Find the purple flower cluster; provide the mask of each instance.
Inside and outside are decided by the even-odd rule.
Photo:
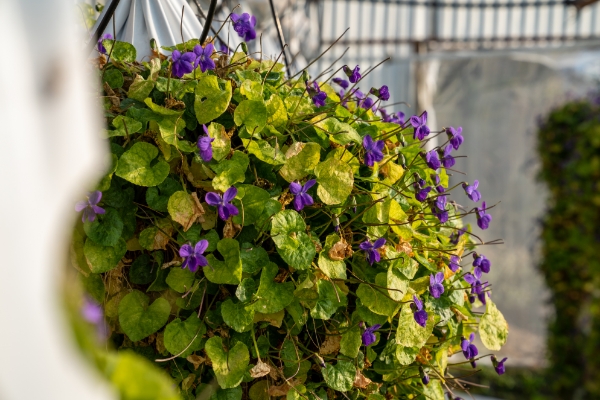
[[[426,125],[427,121],[427,113],[425,110],[421,116],[413,116],[410,118],[410,122],[414,129],[413,137],[414,139],[423,140],[427,136],[428,136],[430,132],[430,128]]]
[[[481,282],[480,278],[471,273],[466,273],[463,278],[471,285],[471,292],[469,298],[469,300],[472,304],[475,300],[475,296],[484,304],[486,304],[486,293],[485,289],[489,286],[488,282]]]
[[[206,203],[212,206],[217,207],[219,216],[224,222],[231,216],[238,215],[239,211],[237,207],[230,202],[236,197],[237,193],[237,188],[231,186],[222,196],[214,192],[210,192],[206,194],[205,199]]]
[[[325,106],[325,99],[327,98],[327,94],[319,89],[321,88],[315,80],[311,85],[308,81],[305,82],[308,93],[312,100],[315,106],[320,107]]]
[[[442,272],[438,272],[438,273],[430,275],[430,280],[429,291],[433,298],[439,298],[444,292],[444,287],[442,282],[444,281],[444,273]]]
[[[380,324],[376,324],[368,328],[366,328],[362,335],[362,342],[364,346],[369,346],[373,344],[376,340],[376,336],[375,336],[374,332],[378,330],[381,326]]]
[[[385,146],[385,144],[383,140],[374,141],[370,135],[366,135],[363,139],[363,147],[365,150],[365,166],[373,167],[374,163],[382,161],[384,156],[382,151]]]
[[[413,295],[413,301],[414,303],[410,305],[415,307],[414,308],[414,319],[420,326],[425,327],[427,322],[428,316],[428,315],[424,308],[423,303],[416,295]]]
[[[214,45],[210,43],[203,47],[197,44],[192,52],[181,53],[181,52],[175,49],[172,53],[172,75],[180,79],[184,75],[190,73],[199,66],[202,72],[215,69],[215,64],[211,57],[214,51]]]
[[[355,83],[359,81],[361,79],[360,68],[357,64],[354,69],[350,69],[347,65],[343,65],[343,70],[346,75],[351,83]]]
[[[89,222],[93,222],[96,218],[96,214],[105,214],[106,211],[98,205],[102,198],[102,192],[98,191],[95,191],[88,194],[87,200],[80,201],[76,203],[75,208],[76,212],[80,212],[83,211],[82,222],[86,222],[86,218]]]
[[[478,355],[478,351],[477,347],[473,343],[475,337],[474,333],[471,333],[469,339],[462,337],[461,342],[461,348],[466,359],[470,360],[472,367],[474,368],[476,367],[476,363],[474,359]]]
[[[231,19],[233,22],[233,28],[244,41],[248,42],[256,38],[256,33],[255,29],[256,23],[256,17],[247,13],[239,14],[231,13]]]
[[[368,240],[366,240],[359,245],[359,248],[364,251],[365,251],[367,260],[371,266],[376,262],[380,262],[381,254],[376,250],[384,246],[386,242],[386,238],[378,238],[373,244]]]
[[[201,157],[203,161],[207,162],[211,161],[213,156],[212,143],[215,139],[210,137],[206,125],[203,125],[203,131],[205,132],[205,136],[201,136],[198,138],[197,145]]]
[[[187,268],[192,272],[196,272],[200,267],[204,267],[208,265],[208,261],[203,254],[207,249],[209,244],[206,239],[201,240],[192,247],[190,244],[186,244],[182,245],[179,251],[180,256],[184,259],[181,267],[183,269]]]
[[[310,188],[315,185],[316,181],[315,179],[308,180],[304,185],[294,182],[290,183],[290,192],[295,196],[294,201],[294,207],[297,211],[301,211],[304,207],[312,205],[314,202],[313,198],[307,193]]]

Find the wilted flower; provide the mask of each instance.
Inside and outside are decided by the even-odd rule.
[[[487,230],[492,219],[491,215],[486,213],[486,202],[484,201],[481,208],[477,207],[476,209],[477,223],[479,227],[483,230]]]
[[[220,218],[225,221],[231,216],[238,215],[239,211],[231,202],[237,195],[237,188],[232,186],[224,193],[223,197],[215,192],[210,192],[206,194],[205,199],[207,204],[214,206],[218,208],[218,213]]]
[[[181,267],[184,269],[187,268],[192,272],[196,272],[199,267],[204,267],[208,265],[208,261],[203,255],[209,244],[207,240],[201,240],[193,247],[189,244],[182,245],[179,251],[180,256],[185,259],[184,260]]]
[[[196,54],[192,52],[186,52],[185,54],[181,54],[177,49],[172,52],[172,73],[174,77],[180,78],[184,75],[193,71],[196,58]]]
[[[97,205],[100,201],[102,197],[102,192],[98,191],[95,191],[88,194],[88,199],[76,203],[75,210],[79,212],[83,211],[82,222],[86,222],[86,218],[89,222],[93,222],[95,219],[97,214],[105,214],[105,210]]]
[[[196,59],[194,63],[194,68],[197,68],[199,64],[202,73],[208,70],[215,70],[215,62],[211,58],[211,56],[214,51],[214,46],[211,42],[204,47],[204,48],[198,44],[194,48],[194,54],[196,55]]]
[[[382,326],[380,324],[376,324],[368,328],[366,328],[362,335],[362,341],[363,345],[368,346],[372,344],[376,341],[376,337],[374,333],[377,330]]]
[[[430,276],[430,280],[429,291],[431,295],[435,298],[439,298],[444,292],[444,287],[442,283],[444,280],[444,273],[439,271],[436,275],[432,274]]]
[[[372,264],[380,261],[380,253],[376,250],[384,246],[386,242],[386,238],[378,238],[373,244],[368,240],[362,242],[359,246],[360,249],[366,252],[366,258],[370,265],[374,265]]]
[[[341,78],[333,78],[333,82],[337,84],[343,88],[344,89],[348,89],[349,85],[349,83],[348,81]]]
[[[491,358],[493,365],[498,375],[503,375],[505,372],[505,368],[504,364],[507,359],[506,357],[504,358],[500,361],[498,361],[495,355],[492,355]]]
[[[363,140],[363,146],[365,150],[365,163],[367,166],[371,167],[375,164],[373,163],[382,161],[384,156],[382,151],[385,146],[385,144],[383,140],[374,141],[370,135],[366,135]]]
[[[460,239],[460,238],[467,230],[464,226],[463,228],[459,228],[457,231],[453,232],[450,236],[450,242],[455,245],[457,245]]]
[[[301,211],[304,207],[312,205],[314,203],[313,198],[306,192],[316,183],[316,179],[311,179],[302,186],[301,184],[294,182],[290,183],[290,192],[295,196],[294,201],[294,207],[297,211]]]
[[[106,49],[103,45],[103,41],[106,40],[112,40],[114,39],[112,35],[109,33],[102,35],[99,39],[97,43],[97,47],[98,51],[102,54],[107,54],[107,50]]]
[[[247,13],[240,14],[231,13],[231,19],[233,22],[233,28],[243,40],[247,42],[256,39],[256,33],[255,29],[256,23],[256,16],[251,16]]]
[[[424,310],[422,301],[415,295],[413,295],[414,307],[415,305],[414,318],[415,320],[420,326],[425,327],[427,322],[428,316],[426,311]]]
[[[351,83],[355,83],[362,78],[359,72],[360,68],[357,64],[353,70],[352,70],[346,65],[344,65],[343,68],[344,73],[348,76],[349,80]]]
[[[481,199],[481,195],[479,191],[477,189],[479,184],[478,180],[474,180],[473,185],[468,185],[467,183],[463,183],[462,186],[465,191],[466,194],[472,201],[477,202]]]
[[[206,125],[203,125],[203,129],[206,135],[207,136],[201,136],[198,138],[197,145],[200,151],[200,156],[203,161],[207,162],[211,161],[213,156],[212,143],[215,139],[210,137]]]
[[[417,116],[413,116],[410,118],[410,122],[414,129],[413,139],[423,140],[427,136],[428,136],[430,132],[430,128],[426,126],[427,118],[427,113],[428,112],[424,111],[421,117]]]

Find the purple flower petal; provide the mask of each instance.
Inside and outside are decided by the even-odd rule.
[[[197,254],[203,254],[204,252],[208,247],[209,243],[207,240],[203,239],[202,239],[195,245],[194,252]]]
[[[208,192],[205,197],[205,199],[206,203],[212,206],[217,206],[220,204],[222,200],[220,195],[216,193],[212,192]]]
[[[236,196],[238,191],[237,188],[236,188],[232,186],[224,193],[223,198],[224,202],[229,202],[233,200]]]
[[[98,191],[95,191],[89,194],[89,201],[90,205],[97,205],[101,200],[102,196],[102,192]]]
[[[302,185],[296,182],[291,182],[289,187],[290,191],[293,195],[298,195],[301,193],[302,189]]]
[[[179,255],[182,257],[187,257],[191,256],[194,252],[194,250],[191,245],[187,244],[183,244],[185,245],[182,245],[179,251]]]

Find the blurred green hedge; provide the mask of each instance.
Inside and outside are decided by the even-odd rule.
[[[584,99],[569,103],[551,112],[540,125],[537,148],[542,164],[539,179],[548,185],[549,195],[548,209],[543,220],[541,270],[551,291],[551,301],[555,314],[549,325],[548,353],[550,363],[546,388],[553,392],[553,398],[568,399],[583,399],[600,398],[600,358],[597,353],[600,347],[600,108],[593,100]]]

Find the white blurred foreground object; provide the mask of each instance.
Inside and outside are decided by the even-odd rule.
[[[72,3],[67,0],[2,0],[0,4],[0,35],[3,39],[2,52],[10,57],[0,64],[0,119],[2,123],[2,155],[0,159],[0,184],[2,188],[0,207],[0,244],[3,288],[0,292],[0,318],[2,325],[0,332],[0,400],[44,400],[98,400],[115,398],[100,377],[78,353],[63,311],[60,288],[67,263],[66,256],[72,228],[76,216],[73,208],[76,201],[85,195],[85,189],[102,175],[107,148],[99,138],[100,116],[93,106],[90,87],[93,80],[81,51],[82,43],[77,43]]]
[[[183,0],[121,0],[114,13],[114,30],[112,18],[103,34],[108,33],[118,40],[133,44],[136,48],[138,61],[147,60],[152,53],[149,40],[155,39],[159,48],[163,46],[172,46],[196,38],[200,38],[202,27],[189,4]],[[94,33],[109,7],[105,7],[91,31]]]

